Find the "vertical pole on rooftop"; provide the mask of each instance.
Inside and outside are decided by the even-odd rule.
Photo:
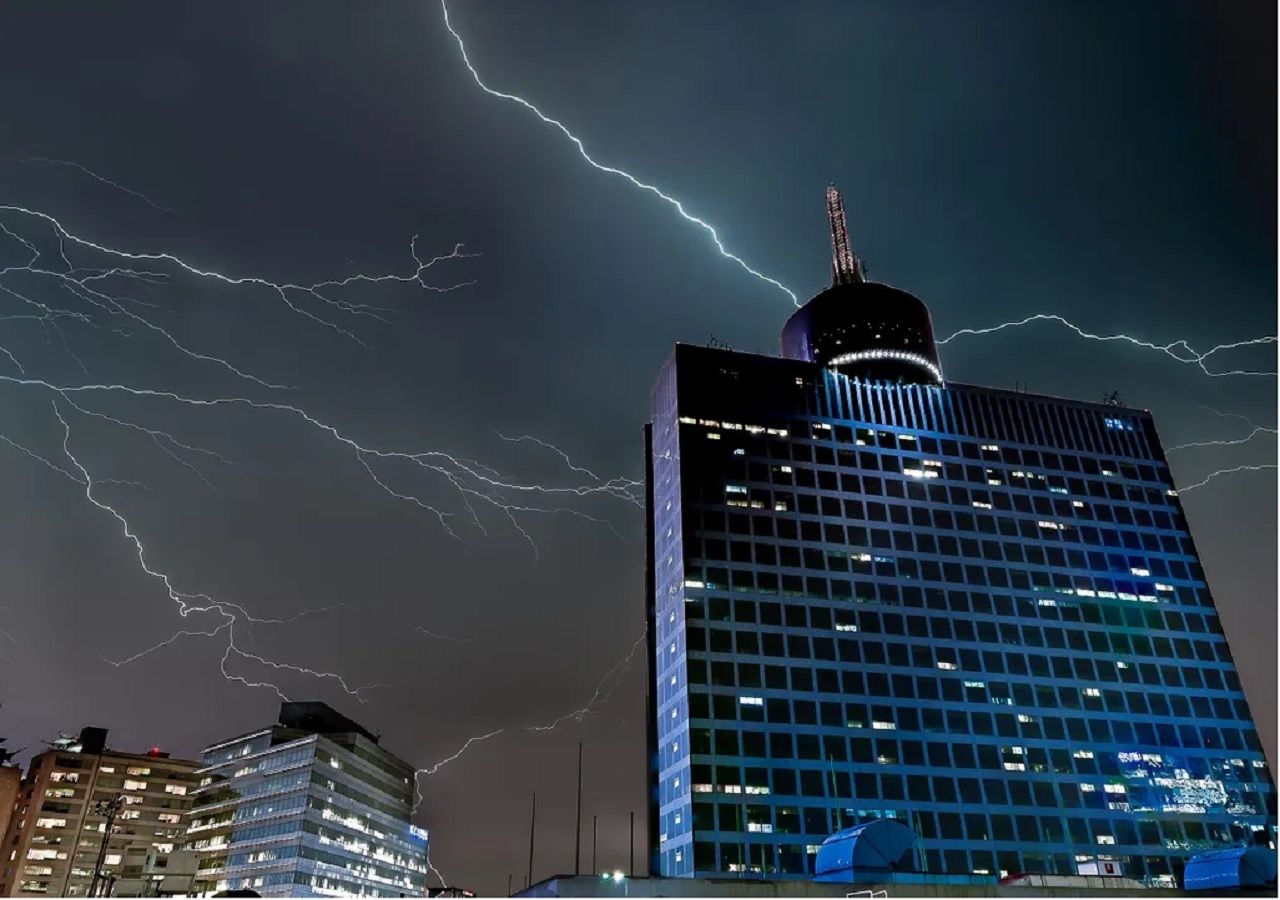
[[[577,794],[577,810],[575,834],[575,855],[574,872],[575,876],[580,874],[581,826],[582,784],[583,744],[579,740],[578,749],[578,771]]]
[[[532,796],[529,841],[528,870],[527,884],[531,886],[532,882],[534,854],[534,841],[536,817],[536,790]]]

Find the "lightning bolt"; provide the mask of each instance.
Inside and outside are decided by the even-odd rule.
[[[581,722],[609,700],[612,694],[629,668],[636,654],[645,644],[647,633],[647,627],[632,646],[626,656],[606,672],[597,683],[591,696],[584,705],[551,721],[544,725],[526,726],[526,730],[532,732],[544,732],[553,730],[560,725],[569,721]]]
[[[589,700],[581,707],[565,714],[544,725],[529,725],[524,727],[525,732],[546,733],[568,722],[581,722],[608,701],[645,641],[647,626],[624,658],[609,669],[597,683]],[[415,772],[415,800],[412,811],[416,812],[423,801],[421,778],[435,775],[440,769],[462,757],[471,747],[507,732],[508,728],[497,728],[470,737],[456,750],[449,755]],[[442,886],[447,886],[447,880],[428,858],[428,867],[440,881]]]
[[[1255,465],[1243,465],[1216,470],[1200,481],[1190,485],[1179,488],[1177,494],[1182,495],[1188,491],[1205,486],[1217,477],[1235,473],[1248,471],[1252,472],[1278,469],[1276,464],[1259,464]]]
[[[517,437],[509,437],[496,430],[495,431],[499,438],[510,443],[517,443],[530,442],[549,450],[558,456],[571,471],[587,475],[592,481],[600,482],[601,478],[589,469],[575,465],[567,454],[557,446],[531,435],[524,435]]]
[[[1168,448],[1166,452],[1171,452],[1191,448],[1219,446],[1235,446],[1248,443],[1260,434],[1267,434],[1276,435],[1278,429],[1255,425],[1249,435],[1241,438],[1189,442]]]
[[[1216,446],[1235,446],[1244,444],[1261,434],[1277,434],[1277,429],[1258,425],[1246,416],[1236,413],[1224,412],[1207,405],[1201,405],[1201,407],[1221,418],[1228,418],[1240,420],[1251,428],[1251,432],[1246,436],[1241,438],[1190,442],[1168,448],[1166,452],[1192,448]]]
[[[1052,314],[1035,314],[1021,319],[983,328],[964,328],[936,342],[940,347],[959,337],[969,335],[986,335],[1043,321],[1054,322],[1063,326],[1082,338],[1104,343],[1121,342],[1162,353],[1180,363],[1197,366],[1203,373],[1212,377],[1245,376],[1274,376],[1278,373],[1272,371],[1231,370],[1213,371],[1205,364],[1209,358],[1221,352],[1248,347],[1277,343],[1277,336],[1267,336],[1220,344],[1202,352],[1196,350],[1183,338],[1163,345],[1125,334],[1102,335],[1089,332],[1060,315]]]
[[[461,644],[472,643],[471,639],[456,637],[435,632],[416,624],[413,629],[432,639],[447,642]]]
[[[411,283],[428,290],[449,291],[465,286],[471,282],[458,283],[445,287],[434,286],[426,280],[426,273],[437,263],[475,255],[463,252],[463,244],[455,245],[453,251],[424,262],[417,254],[415,235],[409,249],[417,267],[408,274],[353,275],[340,279],[332,279],[308,285],[276,282],[257,276],[237,276],[201,268],[165,251],[128,251],[107,246],[72,233],[54,217],[46,213],[14,205],[0,205],[0,212],[7,212],[35,219],[52,229],[59,242],[59,255],[67,271],[63,272],[34,267],[41,254],[31,243],[21,241],[37,255],[24,265],[0,270],[0,276],[24,271],[62,279],[63,283],[84,289],[83,279],[76,280],[69,274],[76,271],[65,253],[67,243],[131,263],[169,263],[189,275],[231,286],[257,286],[274,293],[290,310],[364,346],[368,346],[353,332],[298,305],[291,299],[293,295],[306,296],[350,315],[376,315],[366,306],[331,297],[328,290],[348,287],[354,284]],[[139,273],[127,267],[116,267],[94,273],[96,279],[110,277],[136,277]],[[88,302],[105,301],[114,308],[118,301],[89,293]],[[243,377],[251,378],[221,358],[215,362]],[[278,387],[259,381],[264,387]]]
[[[98,173],[78,162],[37,156],[20,160],[21,163],[40,163],[55,166],[71,168],[79,171],[93,180],[136,198],[157,211],[174,216],[181,216],[173,210],[158,204],[145,194],[139,191],[129,188]]]
[[[59,406],[57,399],[51,399],[52,411],[63,428],[62,450],[68,461],[79,474],[85,497],[90,504],[115,519],[127,540],[133,544],[141,570],[161,584],[184,618],[193,613],[214,613],[222,618],[221,624],[209,630],[185,630],[150,649],[117,664],[122,665],[170,643],[182,636],[192,635],[217,636],[225,632],[226,644],[220,665],[223,675],[229,680],[241,682],[248,686],[271,688],[283,701],[289,698],[276,683],[265,681],[250,681],[246,676],[228,671],[227,664],[233,656],[256,662],[274,671],[286,671],[334,681],[349,695],[362,700],[358,691],[351,688],[340,674],[275,661],[242,649],[236,642],[236,625],[244,621],[255,621],[241,605],[213,600],[208,595],[178,591],[168,573],[152,567],[144,544],[124,514],[117,508],[99,497],[95,489],[95,482],[88,469],[71,449],[71,426]]]
[[[385,469],[402,464],[423,474],[440,478],[455,491],[479,532],[487,533],[476,507],[495,508],[538,553],[532,537],[519,520],[525,515],[565,514],[610,526],[608,522],[568,504],[597,497],[635,504],[638,484],[632,479],[591,477],[579,484],[546,485],[513,479],[481,463],[438,450],[383,449],[361,442],[298,404],[241,395],[198,397],[156,387],[139,387],[110,381],[65,383],[32,373],[8,347],[0,347],[0,359],[8,359],[15,372],[0,376],[0,383],[16,389],[46,393],[63,434],[62,449],[66,467],[11,437],[0,435],[0,441],[80,486],[88,504],[113,518],[134,550],[141,572],[160,583],[182,619],[196,619],[153,645],[108,662],[119,668],[189,637],[223,642],[219,670],[225,680],[287,696],[277,679],[282,675],[303,676],[333,683],[346,694],[363,703],[362,691],[339,673],[274,659],[252,650],[246,642],[254,624],[280,624],[295,620],[255,617],[240,603],[179,589],[171,575],[153,562],[142,537],[119,504],[107,501],[99,490],[107,485],[146,485],[92,475],[89,463],[73,449],[73,415],[137,433],[212,488],[210,479],[188,457],[199,456],[229,465],[232,461],[221,453],[183,440],[172,432],[95,408],[89,398],[116,398],[204,410],[241,407],[294,418],[316,433],[347,448],[377,488],[395,499],[430,511],[446,531],[457,536],[449,521],[453,514],[422,501],[413,489],[400,487]],[[318,300],[342,314],[380,318],[375,307],[342,299],[335,291],[393,283],[412,284],[431,291],[452,291],[474,282],[466,281],[440,286],[427,281],[428,273],[442,262],[473,257],[458,243],[451,251],[426,259],[418,252],[416,235],[409,243],[413,266],[408,272],[379,274],[362,273],[306,284],[212,271],[163,250],[123,250],[75,233],[51,214],[19,206],[0,204],[0,232],[25,252],[26,260],[0,268],[0,291],[31,311],[12,318],[33,320],[57,331],[70,351],[58,322],[71,322],[125,337],[132,336],[131,328],[161,336],[192,363],[217,366],[248,386],[274,395],[290,389],[242,369],[219,356],[190,348],[138,310],[164,307],[107,292],[111,281],[164,285],[170,277],[164,270],[233,287],[256,287],[273,293],[291,309],[363,344],[355,334],[292,301],[303,298]],[[50,306],[14,286],[14,277],[55,284],[84,305],[84,311]],[[88,253],[110,260],[106,266],[82,267],[72,257]],[[56,240],[56,253],[41,250],[41,241]],[[573,475],[582,473],[563,456]],[[263,674],[247,675],[246,664]],[[115,327],[113,319],[131,327]]]
[[[440,0],[445,26],[456,42],[463,62],[475,83],[488,95],[515,103],[532,113],[542,122],[559,131],[575,148],[583,160],[596,170],[624,179],[634,187],[656,196],[672,208],[685,220],[701,229],[708,235],[721,256],[732,261],[755,278],[785,293],[796,306],[800,305],[798,296],[778,280],[754,268],[726,247],[715,228],[705,220],[689,212],[681,201],[669,195],[654,185],[645,182],[626,171],[600,162],[589,154],[582,140],[560,121],[546,114],[534,104],[520,96],[497,90],[487,85],[471,61],[464,40],[451,24],[447,2]]]

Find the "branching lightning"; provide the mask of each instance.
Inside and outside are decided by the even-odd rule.
[[[245,650],[236,643],[236,625],[244,622],[271,621],[252,617],[243,607],[235,603],[216,601],[206,594],[181,592],[175,587],[169,574],[153,567],[148,558],[146,548],[126,517],[115,506],[99,498],[92,475],[71,448],[72,433],[70,424],[60,408],[57,399],[51,399],[53,412],[63,429],[62,449],[68,461],[79,474],[87,502],[116,520],[126,538],[135,548],[139,566],[147,575],[159,582],[184,618],[192,614],[212,614],[221,618],[221,624],[206,630],[185,629],[173,637],[115,664],[123,665],[171,643],[179,637],[201,635],[208,637],[224,635],[226,640],[225,650],[220,662],[221,673],[229,680],[241,682],[249,686],[271,688],[283,701],[289,698],[276,683],[265,681],[251,681],[244,675],[231,672],[226,667],[233,656],[256,662],[274,671],[286,671],[334,681],[349,695],[361,700],[358,691],[351,689],[340,674],[274,661]]]
[[[607,671],[597,683],[591,696],[584,705],[543,725],[526,726],[526,731],[537,732],[544,732],[553,730],[560,725],[569,721],[581,722],[607,702],[629,668],[636,654],[646,644],[647,628],[635,642],[626,656]]]
[[[715,228],[705,220],[688,212],[682,202],[653,185],[640,180],[624,170],[599,162],[588,153],[582,140],[560,121],[546,114],[534,104],[520,96],[493,89],[486,84],[471,61],[465,43],[450,21],[447,2],[440,0],[445,25],[456,42],[463,61],[476,85],[491,96],[515,103],[531,112],[542,122],[553,127],[572,143],[583,160],[596,170],[622,178],[638,189],[653,194],[670,206],[685,220],[701,229],[709,236],[720,255],[732,261],[755,278],[776,288],[786,294],[796,306],[800,305],[798,296],[778,280],[761,272],[727,249]]]
[[[0,270],[0,276],[24,271],[60,279],[76,294],[75,287],[83,288],[88,278],[78,280],[71,276],[76,270],[66,255],[66,244],[70,244],[130,263],[164,263],[172,265],[189,275],[231,286],[257,286],[272,292],[292,311],[363,345],[363,341],[353,332],[296,304],[292,297],[309,297],[346,314],[377,318],[376,312],[366,305],[353,303],[330,295],[329,291],[357,284],[411,283],[428,290],[449,291],[465,286],[471,282],[456,283],[445,287],[434,286],[426,280],[426,273],[437,263],[472,256],[463,251],[463,244],[455,245],[453,251],[424,262],[416,252],[416,235],[409,246],[416,267],[408,274],[355,275],[308,284],[276,282],[259,276],[237,276],[201,268],[165,251],[128,251],[107,246],[72,233],[51,215],[19,206],[0,204],[0,213],[7,212],[36,219],[51,229],[59,241],[59,256],[65,267],[63,272],[34,267],[41,254],[29,241],[19,240],[36,255],[24,265]],[[91,272],[93,280],[115,277],[127,278],[154,277],[155,273],[124,267],[113,267]],[[106,301],[115,312],[121,313],[115,298],[100,297],[90,292],[88,297],[76,295],[96,306],[94,299]],[[243,377],[254,380],[225,360],[217,359],[217,363]],[[274,387],[278,386],[259,381],[262,386]]]
[[[1194,349],[1184,338],[1165,344],[1159,344],[1125,334],[1102,335],[1089,332],[1061,316],[1054,314],[1036,314],[1021,319],[983,328],[964,328],[936,342],[940,347],[961,336],[990,334],[1043,321],[1057,322],[1084,339],[1105,343],[1114,342],[1124,342],[1141,348],[1160,352],[1180,363],[1197,366],[1203,373],[1212,377],[1245,376],[1276,376],[1275,371],[1256,371],[1239,369],[1216,371],[1211,370],[1206,363],[1214,355],[1226,351],[1277,343],[1277,336],[1267,336],[1220,344],[1202,352]]]
[[[108,485],[146,486],[138,482],[93,476],[90,463],[73,447],[75,416],[141,435],[211,489],[214,483],[191,460],[197,456],[231,466],[232,460],[219,451],[184,440],[173,433],[96,407],[94,397],[206,410],[240,407],[293,418],[324,438],[345,447],[379,491],[430,512],[444,529],[457,537],[453,513],[424,502],[411,487],[400,487],[387,466],[406,465],[424,475],[440,478],[455,492],[474,527],[487,534],[476,505],[497,510],[538,553],[532,537],[519,520],[525,515],[565,514],[611,526],[607,521],[567,504],[596,496],[635,504],[636,482],[621,478],[603,480],[593,475],[579,484],[545,485],[512,478],[480,463],[439,450],[384,449],[361,442],[298,404],[274,399],[287,387],[247,371],[219,356],[190,348],[145,312],[161,305],[109,292],[109,282],[166,285],[175,273],[228,286],[266,289],[293,311],[363,345],[352,330],[314,313],[301,303],[315,300],[339,314],[385,320],[374,307],[342,298],[341,289],[395,283],[448,292],[472,283],[465,280],[440,287],[426,280],[431,269],[445,262],[472,257],[459,243],[450,251],[425,260],[418,252],[416,236],[409,244],[414,267],[406,273],[358,274],[306,284],[279,282],[256,276],[231,275],[201,267],[168,252],[123,250],[79,235],[48,213],[14,205],[0,205],[0,233],[23,251],[23,261],[0,268],[0,293],[29,310],[6,319],[34,321],[58,336],[83,373],[89,371],[70,348],[62,327],[67,323],[124,338],[140,333],[154,334],[192,363],[215,366],[261,396],[233,394],[198,397],[161,387],[137,386],[105,380],[70,383],[41,376],[8,347],[0,346],[0,362],[7,359],[13,371],[0,375],[0,385],[46,394],[62,433],[61,446],[66,466],[14,438],[0,434],[0,442],[77,484],[90,506],[114,519],[134,551],[140,571],[160,584],[181,618],[198,620],[150,646],[109,662],[116,667],[128,665],[188,637],[222,641],[219,669],[225,680],[287,696],[275,679],[283,675],[310,677],[334,684],[347,695],[363,702],[362,691],[339,673],[273,659],[249,649],[244,642],[252,625],[293,621],[255,616],[236,602],[178,588],[172,575],[153,563],[144,540],[118,502],[106,500],[101,490]],[[15,278],[56,285],[80,306],[56,307],[35,298]],[[89,252],[107,265],[76,263],[72,257]],[[57,243],[54,251],[40,249],[51,238]],[[584,473],[563,457],[573,475]],[[247,675],[246,666],[256,667],[262,676]]]

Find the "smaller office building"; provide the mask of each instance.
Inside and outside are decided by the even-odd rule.
[[[379,746],[379,737],[320,702],[287,702],[282,704],[278,723],[215,744],[205,749],[185,844],[198,857],[194,891],[203,894],[248,889],[264,896],[425,896],[428,865],[426,832],[409,823],[415,795],[415,768]]]
[[[77,738],[67,737],[54,742],[51,749],[34,756],[13,805],[0,856],[0,896],[84,897],[95,891],[98,896],[137,896],[153,894],[151,882],[162,880],[169,856],[181,840],[183,816],[189,810],[197,762],[173,758],[156,748],[143,753],[129,753],[106,748],[107,729],[85,727]]]

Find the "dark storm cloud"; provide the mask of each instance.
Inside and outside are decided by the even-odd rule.
[[[168,321],[186,340],[301,388],[288,397],[372,444],[444,448],[527,477],[563,477],[555,457],[495,436],[537,434],[604,475],[640,476],[649,382],[674,341],[720,340],[771,352],[791,301],[717,255],[704,236],[651,197],[586,167],[561,137],[518,108],[480,93],[466,72],[432,2],[414,4],[8,5],[2,13],[0,200],[45,210],[86,235],[126,248],[161,247],[213,268],[301,281],[405,267],[410,235],[431,255],[461,240],[483,255],[448,271],[477,285],[449,294],[371,289],[357,299],[395,309],[393,325],[361,324],[368,350],[283,313],[266,294],[176,282],[167,293],[185,314]],[[574,128],[597,156],[658,184],[714,224],[733,251],[806,297],[828,278],[821,191],[829,180],[844,187],[855,243],[875,277],[910,289],[931,304],[938,333],[1051,311],[1095,330],[1208,345],[1275,332],[1275,9],[1265,4],[499,4],[457,1],[451,13],[487,81],[531,98]],[[433,830],[433,859],[452,879],[493,893],[523,867],[528,792],[539,790],[539,874],[571,867],[575,741],[587,742],[586,812],[601,814],[602,862],[625,864],[627,811],[645,809],[641,666],[636,665],[597,715],[546,734],[524,731],[578,708],[642,629],[642,514],[621,504],[592,504],[621,534],[564,516],[529,521],[541,562],[510,526],[452,541],[428,514],[379,492],[347,452],[280,418],[164,410],[146,415],[234,459],[209,470],[216,492],[106,429],[86,429],[79,449],[103,477],[147,479],[153,491],[115,494],[164,566],[189,586],[232,598],[267,616],[341,602],[341,609],[250,634],[255,651],[380,687],[360,706],[329,684],[290,679],[289,690],[330,699],[420,766],[449,756],[470,736],[505,728],[425,781],[421,820]],[[165,638],[182,625],[166,597],[140,572],[117,527],[65,479],[0,446],[0,569],[3,573],[4,732],[17,747],[90,722],[108,727],[121,748],[162,743],[180,754],[272,718],[275,696],[222,681],[217,643],[186,640],[120,670],[105,664]],[[947,345],[949,378],[1091,399],[1118,388],[1128,403],[1153,409],[1167,444],[1248,432],[1199,408],[1202,403],[1274,424],[1275,379],[1211,379],[1144,350],[1083,343],[1048,325]],[[1186,506],[1270,759],[1275,760],[1275,475],[1229,475],[1187,496]],[[70,328],[69,339],[92,373],[209,395],[228,386],[219,372]],[[58,450],[46,402],[0,386],[4,434]],[[1275,461],[1273,440],[1238,448],[1179,451],[1174,473],[1186,484],[1223,465]],[[2,344],[47,373],[75,380],[78,370],[41,331],[5,322]],[[172,217],[67,168],[16,162],[34,155],[79,162],[179,213]],[[412,626],[467,641],[436,641]]]

